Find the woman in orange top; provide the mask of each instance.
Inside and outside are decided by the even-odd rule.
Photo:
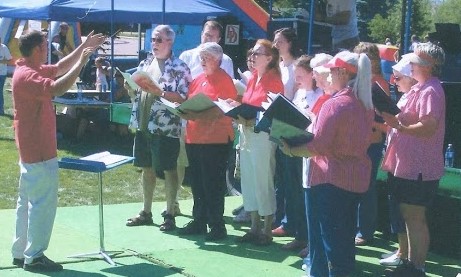
[[[226,190],[225,172],[229,154],[232,148],[232,142],[234,138],[234,132],[231,118],[225,116],[217,106],[201,112],[195,112],[187,111],[182,117],[187,120],[185,141],[189,164],[192,173],[191,180],[191,185],[194,202],[193,213],[193,220],[178,232],[184,235],[206,234],[205,239],[209,241],[224,239],[227,235],[223,217],[224,209],[224,198]],[[190,84],[188,98],[200,93],[204,94],[214,101],[220,99],[237,99],[237,92],[231,78],[220,66],[223,54],[223,50],[219,44],[212,42],[201,44],[199,53],[203,72]],[[210,230],[207,234],[207,223]]]

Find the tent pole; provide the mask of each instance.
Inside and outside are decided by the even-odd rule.
[[[165,16],[166,8],[166,4],[165,0],[163,0],[162,3],[162,15],[161,20],[162,18],[162,24],[165,24]]]
[[[52,43],[51,24],[51,20],[48,20],[47,22],[48,24],[47,29],[48,35],[47,33],[48,45],[48,55],[47,60],[49,65],[51,65],[51,61],[52,49],[51,45]]]
[[[115,83],[114,76],[114,41],[116,36],[115,35],[111,35],[110,40],[111,38],[111,53],[110,72],[110,95],[109,99],[112,104],[113,101],[113,97],[115,93],[114,88]],[[115,12],[114,4],[114,0],[111,0],[111,13],[110,34],[114,34],[114,10]]]
[[[269,20],[272,20],[273,12],[273,1],[271,0],[269,0]]]
[[[404,53],[407,53],[410,47],[409,43],[411,34],[410,35],[411,29],[411,17],[413,1],[411,0],[407,0],[406,20],[405,25],[405,48]]]
[[[315,10],[315,4],[314,0],[311,0],[310,3],[309,27],[308,32],[308,46],[307,44],[308,49],[307,53],[308,55],[312,55],[312,36],[314,23],[314,19],[315,15],[314,16]]]
[[[399,60],[401,56],[407,52],[407,49],[405,43],[405,30],[406,12],[406,0],[402,0],[401,19],[400,38],[400,44],[399,49],[400,47],[399,56]]]
[[[141,50],[142,44],[141,42],[142,40],[141,25],[142,24],[138,23],[138,65],[141,61]]]

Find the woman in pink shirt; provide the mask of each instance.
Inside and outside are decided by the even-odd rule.
[[[445,59],[445,55],[443,49],[433,43],[421,43],[416,46],[414,52],[403,56],[402,59],[408,59],[411,65],[411,75],[417,82],[410,91],[404,94],[399,101],[398,106],[402,111],[396,116],[385,113],[381,114],[388,125],[388,145],[383,161],[382,168],[390,173],[388,181],[392,188],[391,193],[400,204],[400,210],[405,221],[408,237],[409,252],[408,257],[409,262],[405,263],[389,273],[388,276],[425,276],[425,262],[429,244],[429,233],[426,220],[426,210],[431,204],[436,194],[440,179],[444,173],[443,145],[445,130],[445,98],[443,89],[438,78]]]
[[[358,202],[362,194],[368,189],[371,167],[371,163],[366,151],[370,143],[372,125],[374,113],[371,97],[371,67],[369,58],[364,54],[357,54],[345,51],[339,53],[325,65],[331,72],[329,78],[332,90],[337,91],[332,97],[323,104],[316,119],[313,124],[314,137],[312,141],[304,145],[293,147],[284,144],[282,149],[286,154],[307,157],[311,157],[309,173],[309,181],[310,187],[306,191],[309,241],[310,276],[349,276],[353,274],[355,262],[355,247],[354,240],[356,232],[357,208]]]

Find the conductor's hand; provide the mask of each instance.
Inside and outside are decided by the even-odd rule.
[[[80,61],[82,64],[86,64],[91,56],[95,49],[94,47],[86,47],[82,52],[80,57]]]
[[[87,38],[84,43],[83,43],[85,47],[92,47],[96,49],[98,47],[103,44],[106,38],[103,34],[99,33],[98,34],[94,34],[94,31],[91,31],[87,37]]]

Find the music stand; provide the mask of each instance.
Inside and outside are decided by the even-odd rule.
[[[113,155],[108,152],[103,152],[109,155],[104,157],[109,158],[113,157],[110,163],[96,160],[88,160],[73,158],[62,158],[59,162],[59,168],[82,171],[89,172],[98,173],[99,185],[99,226],[100,244],[100,248],[98,252],[88,253],[69,256],[71,258],[82,258],[95,256],[99,256],[111,265],[115,266],[115,262],[112,260],[111,256],[125,252],[123,251],[106,251],[104,244],[104,227],[103,204],[103,187],[102,174],[103,172],[117,167],[127,163],[133,160],[133,157],[117,155]],[[92,155],[83,158],[90,158]]]

